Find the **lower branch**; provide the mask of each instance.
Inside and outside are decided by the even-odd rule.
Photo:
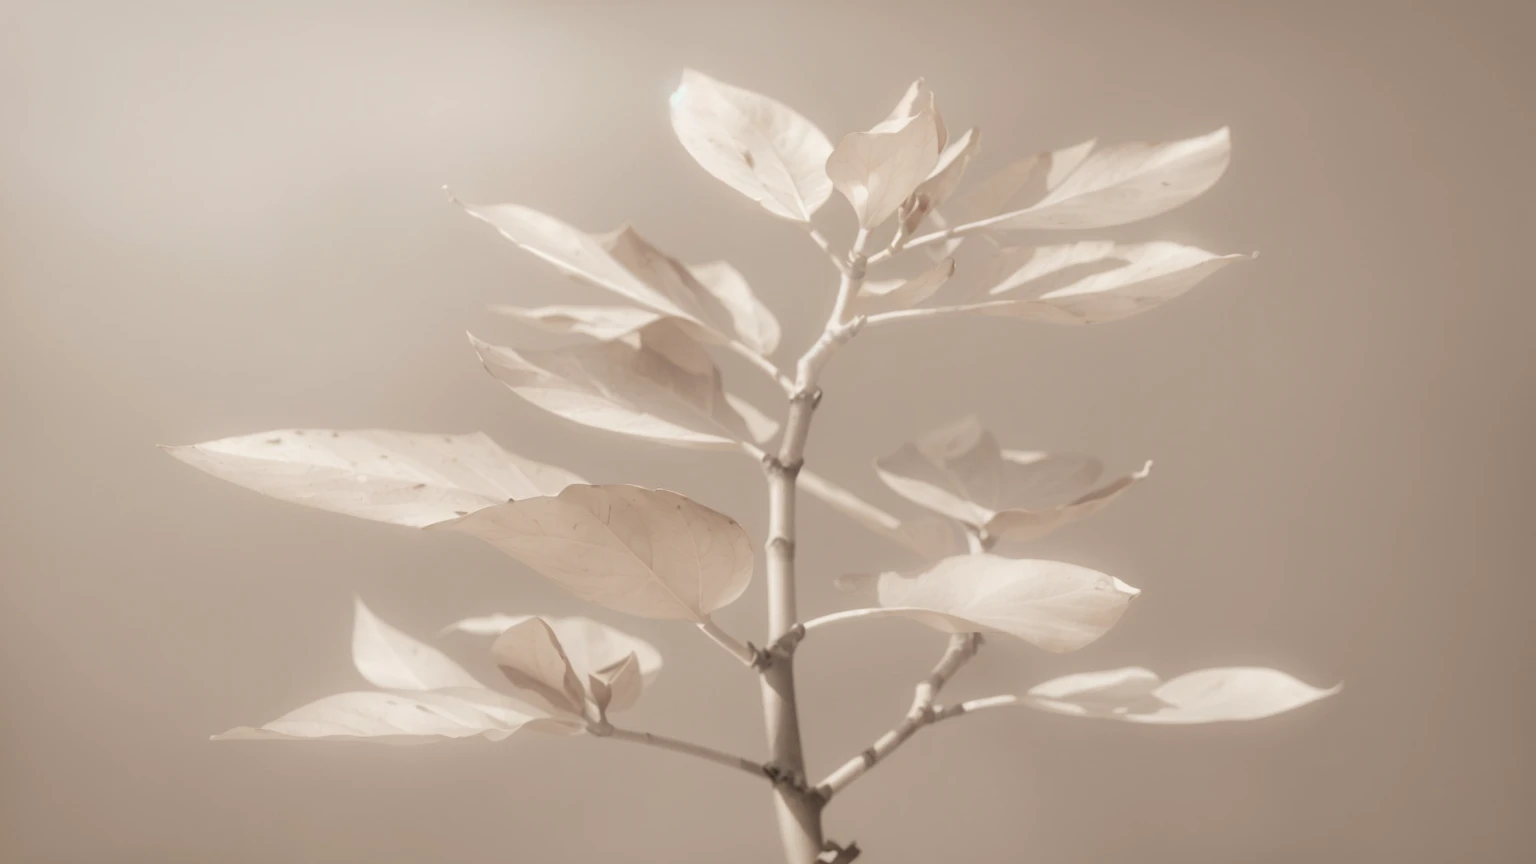
[[[898,725],[882,735],[867,749],[835,770],[816,786],[816,791],[823,799],[828,800],[886,758],[923,727],[939,720],[939,713],[934,710],[935,697],[943,687],[978,651],[981,639],[978,633],[952,635],[942,658],[926,678],[916,686],[912,706]]]
[[[747,772],[760,779],[771,779],[771,773],[764,765],[745,758],[732,755],[701,745],[647,732],[642,732],[609,726],[605,729],[590,724],[587,731],[595,736],[648,745],[692,756]]]

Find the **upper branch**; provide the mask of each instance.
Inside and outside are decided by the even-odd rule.
[[[919,730],[940,718],[934,707],[934,702],[940,690],[978,651],[981,639],[978,633],[952,635],[943,657],[926,678],[916,686],[912,706],[898,725],[882,735],[867,749],[832,772],[814,788],[824,799],[829,799],[886,758]]]

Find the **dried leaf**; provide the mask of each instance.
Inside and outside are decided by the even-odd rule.
[[[537,406],[577,423],[679,446],[713,449],[736,449],[741,441],[761,441],[772,435],[777,426],[754,409],[749,417],[741,409],[743,404],[726,396],[720,374],[706,350],[680,331],[675,322],[662,320],[643,328],[635,341],[612,341],[543,350],[519,352],[470,338],[487,370],[512,391]]]
[[[1223,174],[1230,160],[1230,131],[1224,127],[1206,135],[1165,143],[1129,143],[1089,150],[1083,145],[1035,157],[1010,167],[989,194],[1000,196],[1007,191],[1003,206],[1012,208],[991,226],[1001,230],[1036,229],[1081,229],[1110,227],[1158,215],[1190,201],[1212,187]]]
[[[782,103],[757,93],[720,82],[688,68],[670,100],[672,127],[685,148],[708,173],[755,201],[776,216],[806,223],[831,193],[832,185],[823,168],[833,146],[814,124]]]
[[[1107,671],[1070,675],[1048,681],[1031,689],[1021,703],[1056,713],[1150,724],[1190,724],[1261,719],[1295,709],[1339,692],[1343,685],[1325,689],[1313,687],[1279,670],[1255,667],[1212,668],[1185,674],[1163,683],[1156,674],[1137,666]]]
[[[705,621],[710,613],[738,598],[752,577],[753,551],[745,531],[735,520],[673,492],[620,485],[569,487],[557,497],[530,499],[490,508],[441,526],[477,536],[555,581],[580,598],[639,617]]]
[[[929,95],[928,105],[920,106],[916,113],[900,116],[905,109],[900,104],[890,117],[868,131],[847,134],[833,150],[826,163],[826,172],[833,184],[849,201],[858,217],[861,228],[870,229],[887,220],[933,171],[938,162],[941,145],[939,141],[940,120]]]
[[[914,307],[932,297],[948,280],[954,273],[955,263],[953,258],[948,258],[908,280],[865,281],[854,303],[854,313],[858,315],[869,315]]]
[[[988,554],[973,554],[944,558],[925,570],[912,574],[887,573],[869,577],[845,577],[844,584],[855,588],[874,589],[879,607],[839,613],[848,617],[906,617],[947,633],[994,632],[1012,635],[1053,653],[1077,650],[1097,640],[1117,622],[1138,590],[1108,575],[1081,566],[1055,561],[1005,558]]]
[[[446,520],[505,500],[555,494],[569,484],[586,482],[567,470],[530,460],[506,451],[482,433],[451,435],[375,430],[294,429],[233,437],[197,444],[162,448],[175,458],[232,483],[284,501],[381,522],[418,527]]]

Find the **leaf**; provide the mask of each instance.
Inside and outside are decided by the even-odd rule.
[[[754,409],[748,414],[725,393],[720,373],[707,351],[679,330],[673,321],[658,321],[641,329],[634,344],[626,340],[524,352],[491,345],[469,336],[486,369],[516,394],[543,409],[577,423],[678,446],[713,449],[736,449],[741,441],[764,441],[777,427]]]
[[[925,561],[931,561],[945,556],[965,552],[966,545],[953,522],[926,516],[904,521],[864,501],[849,491],[807,469],[802,469],[798,482],[799,487],[878,534],[912,551]]]
[[[768,356],[775,352],[781,339],[780,325],[773,314],[754,293],[745,279],[733,266],[723,260],[689,266],[689,271],[695,280],[721,303],[731,318],[733,330],[740,341],[761,355]]]
[[[957,633],[981,631],[1009,634],[1051,652],[1065,652],[1079,649],[1097,640],[1117,622],[1139,590],[1103,573],[1065,562],[1005,558],[984,553],[948,557],[915,574],[887,573],[870,577],[847,577],[843,584],[855,588],[873,587],[880,607],[839,613],[847,617],[907,617],[944,632]]]
[[[929,106],[909,116],[889,118],[866,132],[857,132],[844,136],[827,159],[826,172],[835,187],[850,201],[863,229],[871,229],[886,221],[933,171],[939,159],[939,121],[935,111]]]
[[[452,688],[481,688],[485,687],[460,666],[436,648],[416,640],[382,621],[358,598],[354,597],[355,609],[352,648],[354,665],[365,680],[377,687],[394,690],[425,691]]]
[[[642,685],[638,659],[635,654],[629,654],[619,663],[588,675],[589,688],[595,704],[602,717],[606,718],[609,712],[622,710],[633,705],[641,695]]]
[[[994,436],[973,416],[967,416],[875,460],[876,474],[896,493],[924,507],[964,523],[979,526],[985,523],[1003,500],[1005,464]]]
[[[583,717],[586,694],[582,682],[549,623],[538,617],[530,617],[513,625],[500,634],[492,646],[492,653],[506,678],[516,687],[533,692],[555,709]]]
[[[1104,469],[1103,461],[1085,454],[1005,449],[1000,450],[1000,456],[1006,464],[1008,496],[1010,506],[1030,507],[1055,504],[1064,498],[1078,493],[1099,479]]]
[[[1017,160],[958,194],[946,210],[950,224],[960,225],[997,217],[1006,211],[1021,209],[1044,198],[1050,189],[1058,185],[1087,158],[1097,142],[1091,139],[1072,146],[1031,155]]]
[[[973,128],[968,130],[959,138],[944,146],[935,165],[928,178],[919,185],[913,194],[923,199],[922,208],[925,214],[942,205],[956,190],[970,161],[974,157],[980,142],[980,129]]]
[[[683,308],[672,298],[648,284],[612,256],[603,241],[551,216],[521,205],[501,204],[480,206],[461,205],[472,215],[493,226],[504,236],[525,250],[551,264],[564,273],[596,286],[604,288],[653,311],[698,323],[689,310]]]
[[[998,539],[1019,542],[1025,542],[1037,539],[1061,526],[1098,512],[1106,507],[1137,482],[1149,476],[1152,462],[1148,461],[1140,470],[1068,502],[1052,506],[1035,508],[1010,508],[996,512],[984,525],[985,534]]]
[[[1316,688],[1278,670],[1255,667],[1212,668],[1189,673],[1165,682],[1148,670],[1136,666],[1108,671],[1070,675],[1048,681],[1031,689],[1021,704],[1057,713],[1149,724],[1190,724],[1261,719],[1295,709],[1340,692],[1342,684],[1328,689]]]
[[[663,663],[661,654],[649,643],[616,629],[583,617],[560,617],[538,616],[551,628],[573,671],[580,679],[589,681],[594,676],[600,677],[610,686],[612,702],[607,710],[618,711],[630,707],[645,687],[649,686],[660,673]],[[443,632],[457,631],[484,636],[498,636],[533,616],[497,615],[461,619],[445,628]],[[633,669],[621,669],[629,657],[635,657]]]
[[[280,500],[381,522],[417,527],[443,521],[505,500],[554,494],[569,484],[586,482],[573,473],[510,453],[482,433],[450,435],[375,430],[293,429],[227,438],[193,445],[163,447],[171,456],[224,480]]]
[[[1225,127],[1203,136],[1163,143],[1130,143],[1089,150],[1082,145],[1042,155],[1009,170],[1002,191],[1012,191],[1005,206],[1017,206],[991,225],[1000,230],[1039,229],[1082,229],[1110,227],[1158,215],[1190,201],[1212,187],[1225,171],[1230,160],[1230,131]],[[1022,197],[1023,204],[1012,204]]]
[[[944,150],[948,141],[948,132],[937,106],[936,96],[926,83],[925,79],[920,77],[910,85],[891,112],[883,121],[881,125],[895,126],[925,111],[930,112],[934,115],[937,143],[937,149]]]
[[[564,334],[578,334],[602,341],[614,339],[632,334],[665,317],[661,313],[633,307],[585,306],[556,305],[532,308],[504,305],[491,306],[492,311],[549,332]]]
[[[212,740],[282,740],[305,739],[360,740],[393,744],[429,743],[436,739],[479,736],[500,741],[525,726],[550,731],[574,732],[579,730],[551,719],[538,717],[519,701],[485,689],[481,691],[440,691],[409,694],[361,691],[337,694],[309,703],[259,728],[239,727],[215,736]]]
[[[710,613],[734,601],[745,589],[752,574],[753,552],[745,531],[735,520],[673,492],[621,485],[569,487],[556,497],[530,499],[489,508],[441,526],[483,539],[586,600],[638,617],[706,621]]]
[[[855,300],[853,312],[857,315],[868,315],[914,307],[928,299],[943,286],[954,273],[955,263],[953,258],[947,258],[925,271],[909,279],[883,282],[865,282]]]
[[[1008,275],[988,291],[988,300],[1017,299],[1021,302],[985,306],[986,314],[1062,324],[1090,324],[1118,320],[1149,310],[1179,296],[1227,264],[1252,257],[1241,254],[1219,255],[1194,247],[1168,242],[1119,244],[1103,241],[1087,241],[1078,243],[1010,250],[1003,254]]]
[[[720,82],[692,69],[686,69],[678,89],[671,95],[671,124],[681,144],[708,173],[757,202],[773,215],[806,223],[829,196],[833,187],[823,168],[833,147],[824,134],[811,122],[782,103],[760,94]]]

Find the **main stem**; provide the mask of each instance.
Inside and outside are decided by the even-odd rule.
[[[797,625],[795,562],[796,522],[795,517],[797,480],[813,415],[821,397],[819,374],[835,349],[858,331],[859,323],[845,321],[849,304],[862,283],[865,265],[863,250],[866,233],[861,231],[842,273],[836,302],[823,334],[798,363],[783,434],[777,453],[765,459],[769,499],[769,530],[766,545],[768,593],[768,638],[771,645],[786,637]],[[768,767],[776,776],[774,790],[775,806],[787,864],[814,864],[825,848],[821,817],[824,800],[808,788],[794,685],[793,649],[770,655],[760,677],[770,760]]]

